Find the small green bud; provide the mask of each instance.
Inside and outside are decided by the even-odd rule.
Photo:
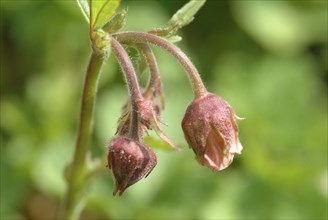
[[[96,29],[92,34],[92,47],[96,52],[101,53],[107,55],[109,55],[108,54],[110,50],[110,39],[111,39],[109,34],[105,32],[101,29]]]

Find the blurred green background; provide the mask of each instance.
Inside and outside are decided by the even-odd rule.
[[[90,196],[82,219],[201,219],[327,219],[327,89],[328,79],[327,56],[327,1],[232,1],[210,0],[204,6],[191,24],[178,33],[184,38],[178,44],[193,60],[209,90],[221,96],[229,102],[239,116],[247,119],[239,122],[240,140],[244,148],[242,155],[237,155],[229,168],[221,172],[214,172],[198,164],[183,138],[180,124],[186,107],[193,96],[182,68],[170,55],[154,47],[163,79],[167,105],[162,117],[170,126],[163,128],[172,139],[182,147],[182,152],[169,152],[155,148],[158,158],[158,165],[149,177],[129,188],[123,197],[112,197],[113,179],[109,171],[101,173],[90,189]],[[63,170],[72,157],[79,111],[82,85],[90,50],[87,25],[75,1],[5,1],[1,0],[1,119],[0,123],[1,151],[1,220],[22,219],[55,219],[65,188]],[[105,157],[106,145],[115,132],[117,119],[127,95],[123,77],[115,59],[111,55],[104,69],[99,86],[92,143],[90,144],[94,156]],[[120,8],[128,8],[127,30],[145,31],[165,24],[173,13],[188,1],[125,0]]]

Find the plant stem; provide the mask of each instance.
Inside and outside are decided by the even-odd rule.
[[[164,49],[175,57],[181,64],[186,70],[188,74],[194,92],[195,98],[199,98],[208,93],[203,83],[197,70],[193,64],[190,60],[180,49],[170,42],[163,38],[153,34],[142,32],[124,32],[122,33],[113,34],[112,36],[122,43],[127,44],[151,43],[160,47]]]
[[[85,185],[86,169],[86,159],[88,150],[88,146],[92,132],[93,116],[96,95],[99,76],[100,76],[101,68],[104,62],[102,55],[93,51],[91,55],[85,77],[81,103],[81,107],[80,118],[77,137],[76,144],[73,161],[68,171],[69,176],[67,180],[68,188],[65,197],[64,209],[61,218],[67,220],[73,219],[77,219],[82,209],[83,205],[79,203],[82,198],[83,190]]]
[[[148,44],[137,44],[136,46],[137,48],[146,58],[149,69],[150,75],[150,79],[147,86],[145,93],[144,91],[144,96],[150,95],[156,92],[162,93],[162,85],[159,71],[156,59],[151,49]]]
[[[129,92],[131,97],[130,97],[132,108],[132,117],[130,123],[130,138],[139,141],[139,134],[138,109],[139,111],[137,101],[139,100],[143,100],[143,97],[140,91],[139,86],[137,79],[136,74],[134,70],[133,65],[128,55],[122,46],[118,41],[113,38],[111,40],[111,44],[113,51],[117,58],[124,74],[128,85]]]

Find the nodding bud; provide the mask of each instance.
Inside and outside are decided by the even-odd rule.
[[[146,178],[157,164],[157,159],[155,153],[147,146],[141,143],[132,140],[126,137],[118,137],[111,140],[109,144],[108,153],[108,167],[111,169],[115,179],[115,188],[113,193],[114,197],[118,192],[121,196],[127,188],[135,183],[145,176]]]
[[[182,128],[186,139],[189,145],[193,150],[196,155],[196,158],[199,163],[208,167],[214,170],[220,171],[228,167],[232,162],[235,153],[241,154],[242,148],[238,138],[238,128],[235,121],[238,117],[234,113],[234,112],[227,102],[214,94],[209,93],[204,96],[193,101],[188,107],[182,122]]]
[[[151,90],[147,90],[147,91],[143,93],[144,100],[138,102],[139,104],[139,108],[141,108],[141,112],[144,111],[152,111],[150,110],[149,110],[148,106],[144,107],[146,105],[143,103],[148,103],[151,107],[158,121],[162,122],[160,119],[161,110],[164,108],[164,98],[162,94],[160,94],[160,104],[159,104],[156,96],[157,96],[158,91],[152,92]],[[130,130],[130,121],[132,110],[131,101],[129,98],[124,104],[122,108],[122,114],[118,121],[118,125],[117,127],[116,134],[120,136],[127,136]],[[145,120],[140,123],[139,124],[139,136],[142,137],[144,133],[148,134],[147,129],[148,129],[152,128],[151,127],[146,119],[146,122]]]
[[[139,121],[149,130],[154,130],[160,138],[170,145],[172,148],[179,151],[181,149],[174,143],[173,143],[159,126],[159,122],[165,124],[159,117],[153,107],[152,104],[143,99],[137,99],[136,102],[138,106],[139,112]]]
[[[174,150],[181,150],[164,132],[160,127],[159,123],[165,124],[160,118],[159,113],[160,115],[160,110],[158,105],[156,105],[155,100],[151,101],[147,99],[145,99],[149,97],[144,98],[135,100],[138,107],[139,133],[139,137],[142,137],[144,133],[148,134],[147,130],[154,130],[159,137],[171,146]],[[128,135],[130,128],[130,121],[132,108],[127,101],[123,108],[123,113],[118,122],[118,125],[116,133],[120,136],[124,136]]]

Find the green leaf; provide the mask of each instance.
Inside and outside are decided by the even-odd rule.
[[[106,23],[105,24],[102,28],[105,32],[112,33],[114,33],[121,29],[125,24],[126,22],[125,18],[126,20],[127,11],[125,10],[120,11],[122,12],[117,13]]]
[[[166,39],[172,43],[174,43],[178,42],[182,40],[182,37],[177,35],[172,35],[174,36],[170,36],[166,38]]]
[[[195,15],[198,11],[205,3],[206,0],[191,0],[175,13],[170,20],[165,26],[161,28],[157,28],[149,31],[149,33],[155,34],[160,36],[169,38],[170,37],[174,35],[178,30],[179,29],[187,25],[193,20]],[[179,39],[177,38],[173,40],[175,40],[179,41]]]
[[[91,16],[91,24],[92,29],[101,28],[115,13],[120,3],[120,0],[90,0]]]
[[[194,18],[194,16],[198,11],[204,4],[206,0],[191,0],[186,4],[179,10],[173,15],[169,22],[168,21],[169,26],[179,26],[179,28],[189,24]]]
[[[150,136],[146,136],[143,140],[146,145],[151,147],[152,148],[156,148],[168,151],[175,151],[175,149],[167,143],[166,142],[162,140],[154,139],[154,138]]]
[[[82,12],[88,23],[89,23],[90,12],[90,8],[89,5],[88,0],[77,0],[78,5],[80,8]]]

